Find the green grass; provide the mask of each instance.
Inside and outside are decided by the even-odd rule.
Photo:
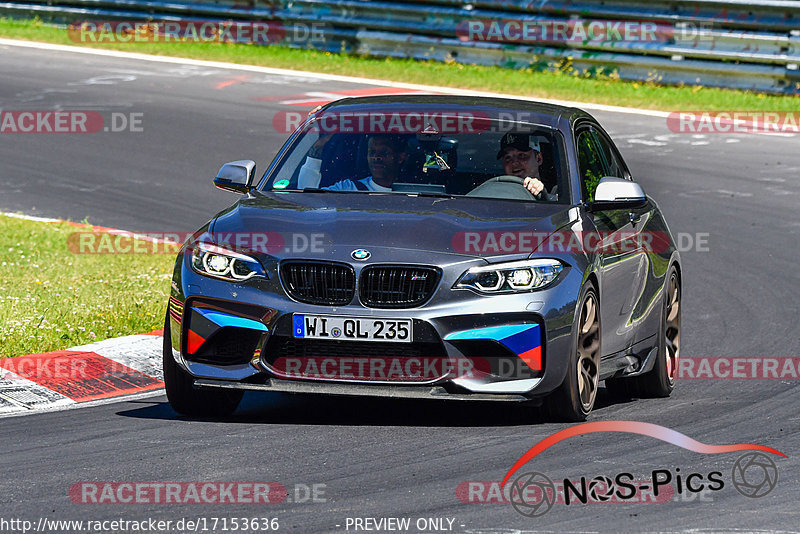
[[[0,248],[0,357],[8,357],[63,349],[119,336],[147,332],[162,328],[165,314],[175,253],[149,254],[77,254],[69,251],[68,240],[71,234],[87,230],[64,223],[41,223],[0,215],[0,234],[3,238]]]
[[[688,110],[794,111],[800,108],[800,96],[779,96],[750,92],[700,87],[667,87],[649,83],[625,82],[611,78],[591,79],[580,73],[568,71],[553,73],[412,60],[396,59],[382,59],[273,46],[215,43],[102,43],[80,44],[69,39],[67,31],[35,20],[0,19],[0,33],[2,37],[161,55],[365,77],[376,79],[500,92],[540,98],[550,98],[671,111]]]

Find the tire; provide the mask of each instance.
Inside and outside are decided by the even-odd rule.
[[[681,287],[680,278],[675,267],[671,266],[666,277],[659,332],[659,343],[656,361],[652,370],[640,376],[626,378],[606,379],[606,388],[612,395],[622,398],[662,398],[669,397],[674,389],[678,366],[678,360],[680,353],[681,297]]]
[[[189,416],[212,417],[220,417],[232,414],[238,406],[243,396],[243,391],[223,390],[214,390],[194,389],[193,378],[177,365],[172,355],[172,348],[170,339],[169,316],[167,316],[164,329],[163,358],[163,366],[165,387],[168,400],[172,408],[180,414]]]
[[[599,367],[601,351],[601,326],[599,302],[596,291],[591,284],[586,284],[581,292],[573,343],[567,374],[562,384],[545,399],[542,406],[545,417],[552,422],[584,422],[594,407],[599,385]]]

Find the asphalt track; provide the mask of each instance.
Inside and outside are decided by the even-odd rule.
[[[777,487],[765,498],[746,498],[730,487],[731,469],[739,454],[698,454],[649,437],[626,434],[590,434],[569,439],[541,454],[522,471],[537,470],[555,480],[630,472],[641,478],[658,468],[703,473],[722,471],[727,487],[700,498],[680,495],[666,503],[557,504],[543,517],[525,518],[508,505],[460,503],[455,491],[462,481],[497,481],[530,446],[567,425],[541,423],[527,411],[506,406],[399,401],[343,400],[280,396],[252,396],[230,422],[180,419],[160,397],[3,420],[0,435],[0,518],[125,519],[200,517],[278,517],[281,530],[297,532],[345,532],[346,518],[369,517],[452,517],[454,532],[583,531],[703,531],[800,530],[799,380],[682,380],[670,399],[614,403],[602,395],[591,421],[634,420],[666,426],[707,444],[758,443],[783,451],[788,457],[775,459],[779,475]],[[192,230],[235,198],[212,188],[211,179],[222,162],[252,157],[263,170],[286,136],[271,126],[276,112],[303,108],[282,102],[309,99],[308,91],[339,92],[366,87],[345,83],[2,46],[0,53],[0,107],[4,110],[86,109],[143,113],[143,132],[75,135],[2,135],[0,139],[0,210],[88,221],[100,225],[152,232]],[[800,150],[797,137],[716,134],[702,137],[670,134],[663,118],[629,114],[595,112],[616,139],[637,180],[658,200],[674,232],[709,234],[709,251],[684,251],[683,356],[800,357],[797,317]],[[84,481],[277,481],[291,489],[294,484],[325,484],[325,502],[286,502],[270,505],[79,505],[69,500],[70,485]]]

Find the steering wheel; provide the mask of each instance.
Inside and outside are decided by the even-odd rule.
[[[539,198],[527,189],[524,185],[524,179],[513,175],[500,175],[487,180],[468,193],[467,196],[485,196],[501,198],[515,198],[525,200],[539,200]],[[516,184],[520,186],[519,188],[515,187],[510,187],[510,184]],[[491,189],[495,189],[495,194],[488,194]]]

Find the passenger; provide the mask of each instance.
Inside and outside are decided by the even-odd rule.
[[[374,135],[369,137],[367,155],[367,161],[371,175],[360,180],[344,179],[324,188],[328,190],[361,191],[376,191],[387,192],[392,190],[392,185],[399,176],[401,168],[407,157],[406,141],[402,136],[388,135]],[[331,137],[329,133],[322,136],[312,147],[305,162],[298,175],[298,189],[319,187],[321,179],[321,157],[322,149]]]

